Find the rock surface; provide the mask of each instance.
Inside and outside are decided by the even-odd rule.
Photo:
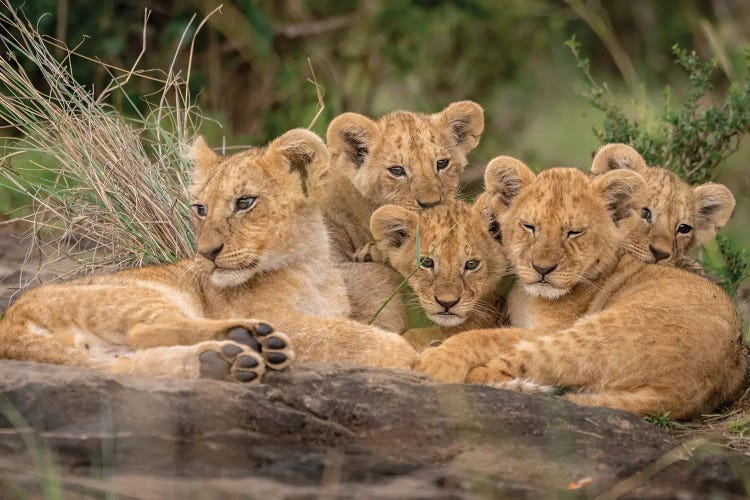
[[[18,491],[27,498],[62,491],[65,498],[102,498],[105,491],[123,498],[373,498],[586,497],[600,495],[699,498],[718,492],[725,499],[746,494],[744,479],[750,477],[750,458],[698,442],[679,444],[658,428],[633,416],[613,410],[577,407],[555,397],[523,395],[482,386],[436,385],[413,373],[324,364],[300,364],[286,372],[270,374],[263,385],[248,387],[221,382],[117,377],[86,370],[0,360],[0,499]],[[568,484],[582,480],[589,484],[570,492]]]

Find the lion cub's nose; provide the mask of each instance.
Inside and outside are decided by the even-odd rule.
[[[223,248],[223,243],[221,245],[212,249],[208,250],[201,250],[199,249],[198,253],[210,261],[215,262],[216,259],[221,252]]]
[[[671,254],[670,252],[662,250],[653,246],[654,245],[649,245],[649,249],[655,260],[655,262],[658,262],[665,259],[669,258]]]
[[[557,264],[551,266],[543,267],[537,265],[533,263],[532,262],[532,267],[540,274],[542,279],[544,279],[544,277],[552,272],[557,268]]]
[[[435,296],[434,298],[436,302],[447,310],[454,306],[455,305],[460,301],[460,297],[453,300],[443,300]]]

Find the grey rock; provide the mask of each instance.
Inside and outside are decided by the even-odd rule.
[[[689,455],[682,446],[659,428],[628,414],[603,408],[582,408],[550,396],[529,396],[483,386],[435,385],[416,373],[327,364],[299,364],[285,372],[269,374],[264,384],[250,387],[222,382],[116,377],[88,370],[0,360],[0,473],[0,494],[17,491],[31,498],[60,490],[66,498],[101,498],[106,491],[124,498],[378,498],[585,497],[618,492],[626,497],[700,498],[717,493],[726,498],[745,495],[743,478],[750,477],[750,458],[708,445],[699,446]],[[567,491],[568,483],[591,477],[591,483],[576,491]]]

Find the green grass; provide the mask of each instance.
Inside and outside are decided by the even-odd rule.
[[[670,419],[669,416],[670,412],[667,411],[646,417],[644,417],[644,420],[663,429],[669,430],[682,427],[684,425],[676,421]]]
[[[19,136],[0,138],[0,199],[5,206],[3,210],[28,221],[33,226],[32,252],[39,247],[66,248],[84,272],[103,267],[113,269],[168,262],[193,254],[193,234],[188,203],[188,189],[191,168],[186,149],[201,119],[200,111],[193,106],[185,82],[171,70],[163,75],[165,87],[147,101],[135,103],[126,90],[128,80],[141,74],[137,69],[112,78],[105,87],[97,92],[80,84],[67,65],[60,64],[33,25],[15,13],[10,4],[4,0],[5,12],[0,12],[0,47],[8,57],[0,58],[0,120],[11,125]],[[107,104],[115,96],[132,111],[129,117]],[[24,68],[31,65],[42,78],[42,85],[32,81]],[[70,239],[83,243],[70,249]],[[26,202],[27,206],[15,211],[18,204]]]

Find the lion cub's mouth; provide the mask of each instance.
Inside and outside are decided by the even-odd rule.
[[[258,265],[257,259],[247,263],[243,263],[235,267],[225,267],[214,264],[214,266],[211,272],[224,272],[241,271],[245,271],[254,270]]]
[[[556,286],[545,280],[541,280],[530,284],[522,284],[528,294],[534,297],[539,297],[549,299],[556,299],[568,293],[570,289]]]
[[[446,311],[441,312],[428,314],[429,319],[440,326],[450,327],[459,325],[464,322],[466,318],[457,314]]]

